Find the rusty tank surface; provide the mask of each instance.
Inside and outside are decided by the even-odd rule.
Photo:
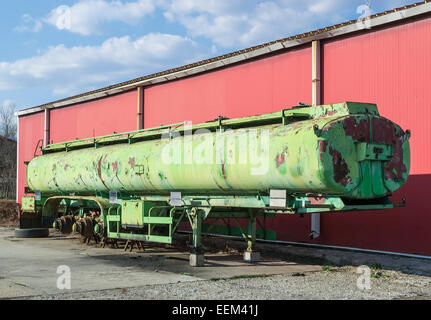
[[[248,118],[243,119],[243,126],[233,125],[231,130],[215,131],[205,125],[190,129],[194,133],[187,137],[184,127],[170,131],[171,136],[133,142],[125,141],[119,144],[104,145],[94,148],[80,148],[81,141],[48,146],[43,155],[32,160],[27,166],[27,182],[31,189],[50,194],[74,193],[91,194],[113,190],[126,194],[168,194],[173,191],[201,194],[244,194],[265,193],[272,189],[283,189],[288,193],[321,194],[356,199],[369,199],[387,196],[403,185],[408,177],[410,164],[408,135],[397,124],[379,116],[376,106],[371,104],[346,103],[335,105],[292,109],[285,113],[285,122],[265,124],[273,114],[254,117],[252,127],[245,127]],[[221,125],[229,123],[226,119]]]
[[[248,261],[258,261],[258,254],[253,249],[257,237],[274,241],[275,234],[265,229],[265,219],[278,214],[298,214],[392,209],[395,205],[389,197],[407,181],[410,167],[409,131],[380,116],[376,104],[346,102],[330,105],[316,106],[300,105],[273,113],[234,119],[219,118],[202,124],[192,125],[187,122],[136,131],[52,144],[42,149],[42,155],[36,157],[27,164],[27,194],[22,200],[22,211],[44,226],[52,225],[62,233],[77,232],[88,243],[92,239],[103,244],[110,243],[115,246],[122,240],[127,241],[125,248],[142,248],[142,242],[171,243],[180,223],[189,221],[194,237],[189,261],[192,266],[202,266],[204,262],[201,234],[212,229],[222,230],[216,221],[223,221],[230,235],[232,229],[231,220],[237,224],[237,232],[248,242],[243,258]],[[248,219],[248,228],[244,229],[237,219]],[[202,223],[211,217],[212,225]]]

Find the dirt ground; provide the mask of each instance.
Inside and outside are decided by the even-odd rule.
[[[205,243],[205,266],[194,268],[189,266],[188,236],[178,237],[176,242],[179,246],[165,246],[146,243],[145,250],[124,251],[121,245],[117,248],[101,247],[93,242],[88,245],[83,244],[79,237],[62,235],[51,230],[50,237],[38,239],[18,239],[13,236],[13,229],[0,228],[0,299],[24,299],[49,300],[53,299],[124,300],[138,299],[149,300],[198,300],[202,299],[217,300],[312,300],[316,299],[355,300],[431,300],[431,260],[399,257],[395,260],[391,256],[373,255],[320,249],[320,253],[313,248],[293,248],[272,244],[269,248],[259,243],[259,249],[262,254],[261,261],[251,264],[243,261],[240,252],[245,246],[244,241],[226,241],[222,239],[208,239]],[[60,268],[67,267],[71,287],[59,288]],[[369,266],[369,273],[366,278],[364,271],[358,272],[358,263]],[[368,287],[361,288],[358,283],[365,284],[364,279],[368,279]],[[337,265],[329,264],[329,260],[338,261]],[[288,251],[282,254],[281,247]],[[405,268],[408,273],[398,270]]]
[[[18,226],[18,215],[19,205],[13,200],[1,200],[0,198],[0,226],[2,227],[13,228]]]

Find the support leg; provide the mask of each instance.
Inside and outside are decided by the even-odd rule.
[[[190,265],[193,267],[197,267],[204,266],[204,254],[201,242],[202,238],[202,214],[198,209],[192,217],[193,240],[193,247],[190,254]]]
[[[247,244],[247,248],[245,252],[244,253],[244,261],[249,262],[258,262],[260,259],[260,253],[253,251],[255,246],[256,240],[256,212],[250,209],[250,213],[248,227]]]

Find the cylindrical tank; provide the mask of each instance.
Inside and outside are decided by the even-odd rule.
[[[124,194],[168,194],[172,191],[180,191],[186,194],[267,194],[270,189],[286,189],[288,193],[329,195],[355,199],[368,199],[386,196],[401,187],[408,178],[410,160],[408,136],[399,126],[388,120],[373,114],[352,114],[345,116],[328,116],[282,124],[275,124],[217,132],[199,131],[190,136],[166,137],[162,139],[117,144],[69,151],[50,153],[35,158],[27,165],[27,182],[30,189],[50,194],[91,194],[116,190]]]

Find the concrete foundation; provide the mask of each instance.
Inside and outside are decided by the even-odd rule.
[[[245,253],[244,251],[244,255],[243,257],[244,261],[254,263],[252,262],[256,262],[260,261],[260,253],[258,252],[250,252],[246,251]]]
[[[205,259],[203,254],[190,254],[190,266],[195,267],[200,267],[204,266]]]

